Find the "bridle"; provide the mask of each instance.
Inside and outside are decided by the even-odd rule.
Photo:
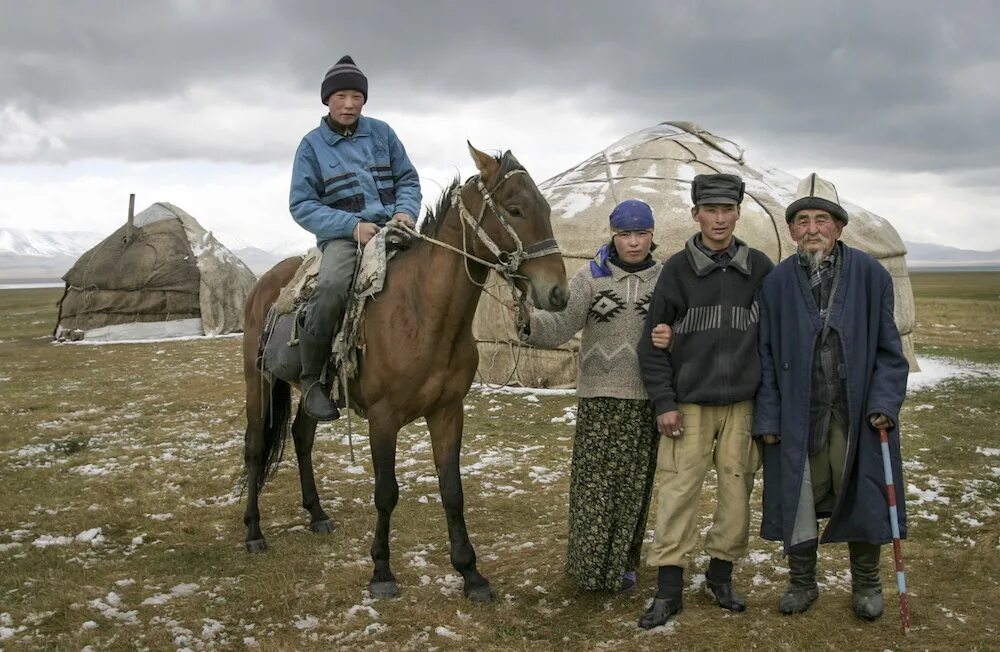
[[[562,253],[553,237],[542,240],[525,247],[509,221],[513,216],[496,203],[493,196],[507,180],[517,174],[528,174],[526,170],[518,169],[507,172],[491,189],[487,188],[479,174],[451,192],[451,205],[457,209],[462,220],[463,242],[461,249],[418,232],[410,227],[403,227],[404,231],[410,235],[456,252],[466,259],[466,271],[470,281],[499,301],[500,299],[488,291],[484,284],[474,280],[467,265],[470,260],[495,271],[507,282],[517,307],[516,324],[519,331],[527,325],[525,302],[525,293],[520,291],[515,284],[515,279],[525,279],[517,271],[525,261]],[[481,226],[488,207],[514,243],[514,250],[503,251]],[[468,210],[461,191],[474,179],[483,201],[477,217]],[[469,253],[466,230],[470,226],[474,234],[496,259],[495,263]]]
[[[463,220],[463,230],[466,223],[474,229],[474,234],[497,259],[497,263],[488,263],[466,253],[468,257],[473,258],[501,274],[504,278],[518,276],[516,271],[524,261],[561,253],[556,241],[551,238],[534,243],[525,248],[516,232],[510,224],[511,216],[494,201],[493,196],[507,180],[517,174],[528,174],[523,168],[507,172],[496,184],[492,190],[487,189],[480,176],[475,176],[476,186],[482,197],[482,202],[478,216],[474,217],[465,205],[461,186],[454,189],[451,198],[452,205],[457,208]],[[508,252],[502,251],[492,238],[481,227],[487,206],[491,210],[514,243],[516,249]]]

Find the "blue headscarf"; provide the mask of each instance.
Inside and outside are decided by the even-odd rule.
[[[634,199],[627,199],[618,204],[609,216],[611,231],[616,232],[654,230],[654,218],[650,206],[644,202]],[[591,274],[595,278],[610,276],[611,272],[607,262],[610,255],[611,242],[601,246],[590,263]]]

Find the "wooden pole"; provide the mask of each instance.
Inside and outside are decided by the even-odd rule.
[[[127,244],[131,241],[134,224],[134,214],[135,194],[131,192],[130,196],[127,223],[126,227],[125,243]]]

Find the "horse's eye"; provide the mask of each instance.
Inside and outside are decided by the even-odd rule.
[[[508,209],[508,213],[513,217],[522,217],[522,213],[519,207],[513,206]]]

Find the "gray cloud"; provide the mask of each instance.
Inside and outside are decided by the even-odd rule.
[[[620,1],[592,7],[521,0],[485,4],[462,2],[196,2],[86,3],[0,2],[0,110],[10,106],[42,125],[106,107],[183,96],[193,88],[220,86],[250,105],[268,97],[317,96],[321,75],[343,52],[350,52],[371,79],[371,93],[383,104],[420,110],[442,100],[494,97],[498,107],[521,89],[552,97],[580,97],[582,109],[602,118],[620,116],[624,131],[669,119],[692,119],[723,135],[739,133],[783,151],[809,150],[811,160],[900,170],[963,171],[995,164],[1000,145],[1000,42],[994,34],[1000,11],[990,0],[945,4],[931,0],[880,2],[714,2],[695,5]],[[190,149],[165,137],[147,139],[142,150],[128,150],[136,135],[125,132],[114,139],[117,154],[134,159],[189,157]],[[65,156],[92,156],[99,145],[86,137],[65,139]],[[198,147],[218,148],[206,158],[247,158],[247,149],[199,140]],[[159,115],[147,128],[157,132]],[[168,119],[184,121],[183,110]]]

